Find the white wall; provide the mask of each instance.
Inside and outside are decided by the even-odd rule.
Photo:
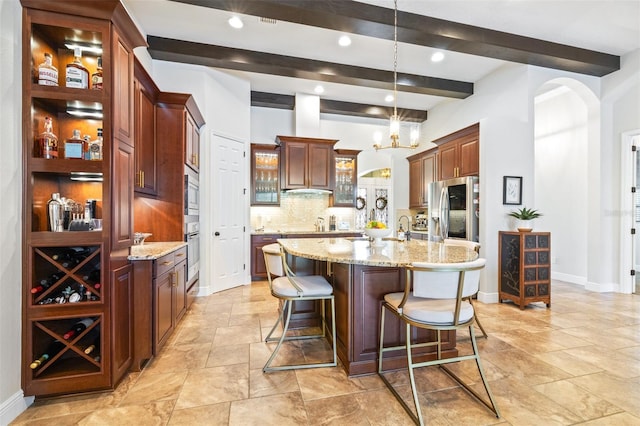
[[[535,207],[544,215],[535,221],[535,228],[552,232],[552,278],[585,285],[587,281],[587,224],[588,200],[587,196],[588,118],[588,110],[584,101],[573,91],[565,86],[560,86],[537,97],[535,103]]]
[[[21,61],[16,59],[21,57],[21,7],[18,0],[0,1],[0,143],[2,150],[0,157],[0,191],[3,201],[0,218],[0,307],[0,424],[7,424],[21,412],[32,402],[33,398],[24,398],[21,386],[21,312],[22,268],[21,241],[22,219],[21,198],[22,194],[21,91],[22,84]]]

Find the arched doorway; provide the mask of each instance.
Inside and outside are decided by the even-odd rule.
[[[595,216],[599,214],[593,206],[599,205],[599,189],[597,178],[600,172],[599,101],[591,91],[580,82],[569,79],[554,79],[542,85],[536,95],[534,104],[535,152],[534,170],[535,207],[545,215],[538,220],[540,226],[552,233],[552,278],[589,287],[593,280],[590,262],[590,230]]]

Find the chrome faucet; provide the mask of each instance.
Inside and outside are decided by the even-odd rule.
[[[408,242],[410,239],[410,220],[408,216],[404,215],[403,215],[398,219],[400,226],[402,226],[401,222],[403,218],[405,218],[407,223],[407,225],[405,229],[405,237]]]

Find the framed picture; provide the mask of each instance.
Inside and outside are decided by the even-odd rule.
[[[508,176],[503,176],[503,205],[522,205],[522,177]]]

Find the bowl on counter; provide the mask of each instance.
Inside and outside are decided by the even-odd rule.
[[[388,236],[391,232],[390,228],[379,229],[381,228],[365,228],[364,231],[367,236],[372,240],[373,238],[372,245],[377,246],[381,246],[385,244],[382,240],[382,238]]]

